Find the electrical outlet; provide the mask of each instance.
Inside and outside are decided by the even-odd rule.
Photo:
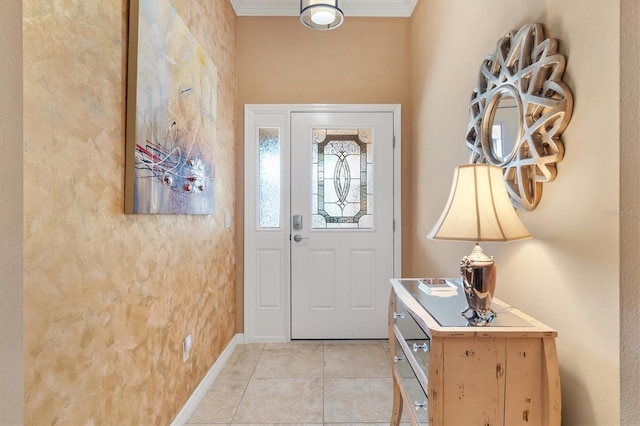
[[[183,341],[182,347],[183,353],[183,363],[185,363],[189,357],[189,353],[192,346],[192,342],[191,335],[188,335]]]

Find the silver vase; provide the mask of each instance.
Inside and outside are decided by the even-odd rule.
[[[496,268],[492,257],[485,254],[479,244],[476,244],[471,254],[462,258],[460,266],[461,278],[467,302],[467,307],[462,311],[462,315],[466,317],[470,325],[487,325],[496,315],[491,306],[496,284]]]

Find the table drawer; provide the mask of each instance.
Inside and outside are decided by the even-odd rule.
[[[420,424],[428,424],[428,402],[427,395],[420,383],[415,372],[412,367],[408,357],[414,356],[412,354],[406,355],[400,343],[396,338],[395,345],[394,362],[396,369],[398,375],[402,381],[402,386],[410,399],[406,402],[406,406],[413,411],[413,415]]]
[[[412,316],[410,311],[402,302],[399,298],[396,298],[395,304],[394,321],[408,347],[413,351],[414,357],[423,371],[427,373],[429,368],[430,348],[431,341],[429,337]]]

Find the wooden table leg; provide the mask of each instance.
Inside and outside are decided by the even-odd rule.
[[[395,310],[395,292],[391,288],[389,302],[389,312],[388,325],[389,339],[390,355],[391,353],[390,367],[392,371],[393,383],[393,406],[390,424],[395,426],[399,425],[401,418],[403,405],[402,396],[396,375],[397,374],[394,365],[394,357],[396,353],[395,342],[394,325],[395,323],[393,314]]]
[[[402,397],[398,383],[396,378],[394,374],[393,381],[393,406],[391,419],[390,424],[396,426],[400,424],[402,414],[403,404]]]

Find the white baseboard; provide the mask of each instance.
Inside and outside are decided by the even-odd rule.
[[[192,415],[226,362],[229,358],[238,344],[244,342],[244,338],[243,334],[236,334],[232,339],[213,365],[196,388],[183,407],[171,423],[172,426],[181,426],[187,423]]]

